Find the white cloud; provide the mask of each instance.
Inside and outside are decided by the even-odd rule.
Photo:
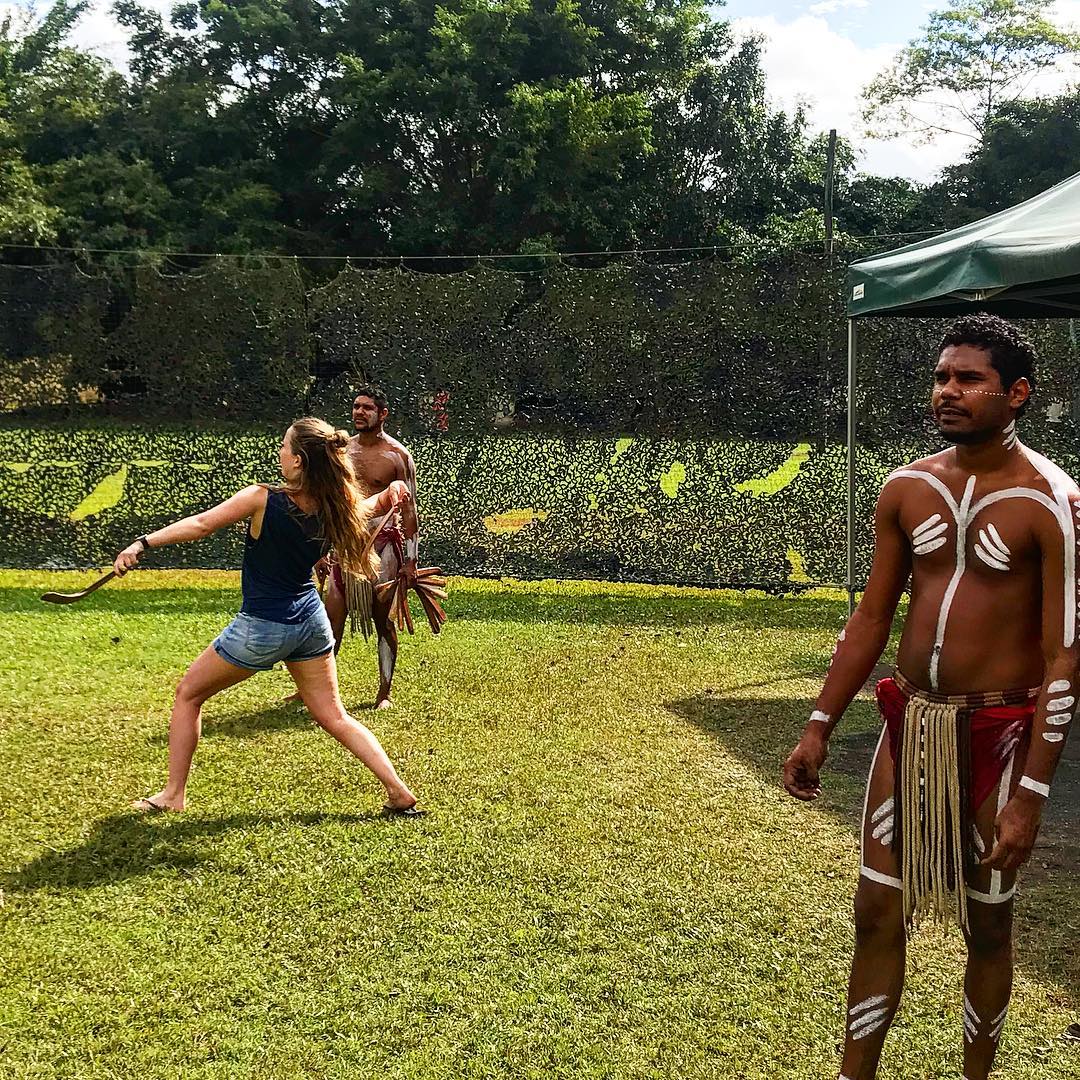
[[[867,8],[869,0],[823,0],[813,4],[807,9],[811,15],[823,15],[835,13],[842,10]]]
[[[127,45],[127,30],[118,23],[111,11],[112,0],[93,0],[86,12],[76,25],[70,37],[70,44],[105,58],[125,71],[131,58]],[[0,3],[0,21],[8,14],[12,14],[16,23],[30,12],[36,12],[39,16],[48,10],[52,4],[45,2],[40,4],[26,3]],[[166,18],[177,0],[140,0],[143,7],[158,11]]]
[[[1050,9],[1049,18],[1055,25],[1076,30],[1080,28],[1080,0],[1058,0]]]
[[[759,34],[766,39],[763,62],[769,94],[775,105],[790,111],[799,102],[806,107],[811,126],[818,131],[835,128],[861,151],[860,169],[884,175],[898,175],[924,182],[934,179],[944,166],[961,161],[971,145],[971,139],[955,135],[944,136],[925,146],[912,139],[878,140],[866,138],[861,112],[861,91],[893,58],[906,41],[864,48],[832,27],[820,16],[802,15],[786,23],[771,15],[734,19],[733,26],[737,34]],[[1043,73],[1025,89],[1028,95],[1058,93],[1075,80],[1075,69],[1064,63],[1058,69]],[[1080,0],[1058,0],[1055,15],[1060,24],[1080,23]]]

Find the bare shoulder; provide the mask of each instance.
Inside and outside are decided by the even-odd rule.
[[[943,479],[947,476],[953,455],[952,449],[948,448],[933,455],[918,459],[902,466],[889,474],[884,483],[883,491],[893,485],[893,481],[905,479],[918,479],[922,476],[929,475]]]
[[[384,438],[389,448],[400,458],[407,469],[413,464],[413,457],[410,450],[400,441],[384,433]]]
[[[1025,446],[1023,449],[1025,458],[1031,469],[1033,478],[1042,479],[1059,502],[1068,502],[1075,506],[1080,497],[1080,489],[1075,481],[1059,466],[1048,458]]]

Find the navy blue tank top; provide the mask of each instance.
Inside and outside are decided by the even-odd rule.
[[[303,622],[318,610],[321,603],[312,576],[313,566],[330,547],[324,537],[319,516],[306,514],[282,491],[269,490],[260,534],[257,539],[252,537],[249,522],[241,571],[242,613],[273,622],[292,624]]]

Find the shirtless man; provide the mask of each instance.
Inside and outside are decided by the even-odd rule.
[[[365,494],[369,496],[385,490],[395,480],[405,480],[413,496],[403,508],[399,521],[394,521],[383,530],[375,544],[381,563],[380,582],[392,581],[403,568],[410,578],[415,577],[419,533],[415,501],[416,491],[415,463],[407,447],[385,433],[384,426],[388,413],[386,396],[376,386],[364,385],[357,389],[352,406],[352,419],[356,433],[350,441],[348,449],[355,473]],[[388,708],[391,704],[391,687],[398,650],[397,629],[391,617],[389,605],[371,598],[372,616],[378,645],[379,685],[375,708]],[[345,578],[336,567],[330,577],[326,606],[335,638],[335,651],[340,648],[349,609]]]
[[[1077,573],[1080,492],[1062,470],[1018,441],[1016,427],[1034,385],[1034,349],[1010,324],[991,315],[970,315],[957,320],[941,340],[931,403],[937,428],[953,447],[896,471],[887,479],[876,507],[874,561],[865,594],[839,639],[824,686],[800,741],[784,765],[784,786],[797,799],[814,800],[829,737],[886,647],[896,607],[910,577],[911,595],[893,678],[878,683],[877,697],[884,724],[870,771],[863,819],[861,874],[855,900],[856,943],[848,991],[842,1080],[872,1080],[902,992],[908,924],[928,915],[956,920],[964,932],[968,953],[963,1010],[965,1080],[987,1080],[1004,1024],[1012,985],[1012,901],[1018,869],[1030,856],[1080,692]]]

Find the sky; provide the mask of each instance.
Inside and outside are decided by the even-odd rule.
[[[858,165],[863,171],[886,175],[897,175],[924,182],[934,179],[942,167],[962,160],[971,143],[962,136],[943,137],[928,146],[909,139],[881,140],[864,138],[864,126],[859,116],[861,90],[904,46],[917,37],[931,11],[946,8],[945,1],[912,0],[731,0],[713,9],[719,18],[730,19],[737,34],[760,34],[766,39],[764,59],[768,91],[775,105],[789,109],[798,101],[806,103],[811,124],[820,131],[834,128],[852,141],[861,154]],[[1028,94],[1052,93],[1078,81],[1074,68],[1046,73],[1031,84]],[[1080,0],[1057,0],[1050,15],[1058,26],[1080,26]]]
[[[944,137],[930,145],[918,145],[909,139],[879,140],[866,138],[859,114],[861,89],[918,33],[931,10],[946,6],[943,0],[730,0],[711,9],[717,18],[731,21],[737,35],[757,34],[765,38],[764,61],[768,92],[775,106],[790,110],[798,101],[806,105],[811,126],[818,131],[834,127],[857,147],[860,170],[885,175],[896,175],[923,182],[933,180],[943,166],[960,161],[971,144],[961,136]],[[123,67],[126,58],[125,35],[109,13],[109,0],[92,0],[92,6],[75,33],[76,44],[90,48]],[[1052,93],[1078,81],[1075,68],[1047,73],[1031,86],[1028,93]],[[1080,0],[1056,0],[1052,14],[1058,25],[1080,26]],[[175,0],[142,0],[144,6],[168,12]],[[26,6],[31,0],[0,0],[0,14],[14,6]],[[39,0],[38,11],[48,7],[48,0]]]

